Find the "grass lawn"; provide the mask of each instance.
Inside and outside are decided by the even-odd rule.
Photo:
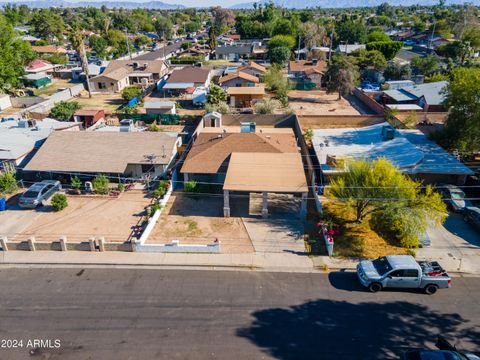
[[[49,96],[55,93],[60,89],[71,87],[77,84],[73,83],[69,80],[65,79],[54,79],[53,83],[50,84],[44,87],[37,89],[32,89],[34,93],[35,96]]]
[[[344,257],[367,258],[375,258],[386,255],[399,254],[409,254],[411,250],[397,246],[381,237],[374,231],[370,228],[368,218],[364,222],[360,224],[352,222],[355,219],[353,210],[340,203],[326,202],[324,206],[325,213],[334,219],[335,222],[341,225],[342,231],[340,235],[335,237],[334,252],[334,256]]]

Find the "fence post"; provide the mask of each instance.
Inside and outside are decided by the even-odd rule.
[[[95,239],[92,237],[90,238],[89,239],[89,245],[90,251],[96,251],[95,243]]]
[[[30,251],[36,251],[35,244],[35,237],[31,236],[33,237],[28,238],[28,246]]]
[[[67,248],[67,237],[65,236],[61,236],[60,239],[60,243],[61,251],[65,251],[69,250]]]
[[[8,240],[6,236],[1,236],[0,239],[0,246],[1,246],[3,251],[8,251],[8,246],[7,244]]]
[[[102,252],[106,251],[105,250],[105,241],[104,237],[100,237],[96,240],[98,240],[99,251]]]

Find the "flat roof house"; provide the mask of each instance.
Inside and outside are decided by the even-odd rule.
[[[406,86],[399,89],[388,90],[384,91],[382,96],[384,104],[415,104],[421,107],[424,111],[437,112],[445,111],[443,103],[445,99],[445,95],[443,92],[444,88],[448,85],[448,81],[440,81],[438,82],[434,82],[411,86]]]
[[[137,85],[148,86],[157,82],[168,73],[168,68],[164,61],[160,60],[144,60],[140,61],[130,60],[112,60],[101,74],[90,79],[90,84],[93,92],[115,93],[120,92],[126,87],[132,85]]]
[[[193,180],[216,184],[222,184],[224,197],[224,217],[230,217],[230,193],[262,193],[262,217],[268,217],[268,193],[294,194],[301,196],[300,216],[302,220],[306,215],[306,204],[308,189],[302,158],[298,150],[296,138],[291,128],[269,128],[261,129],[250,123],[246,126],[222,127],[221,118],[218,114],[207,115],[204,119],[204,127],[199,132],[185,160],[181,169],[185,181]]]
[[[386,158],[405,173],[415,178],[423,179],[426,183],[437,183],[441,182],[461,185],[465,183],[466,175],[473,175],[472,171],[453,156],[431,141],[420,130],[412,130],[394,129],[386,122],[374,125],[356,128],[341,128],[313,129],[313,146],[323,174],[328,177],[346,171],[345,162],[340,160],[356,159],[373,160],[380,158]]]
[[[142,179],[147,173],[154,177],[163,176],[176,156],[178,147],[181,146],[181,139],[176,132],[94,132],[82,131],[77,133],[61,132],[53,133],[45,142],[24,169],[26,171],[47,174],[83,174],[93,176],[100,173],[123,178]]]

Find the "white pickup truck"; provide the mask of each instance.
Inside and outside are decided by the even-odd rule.
[[[365,260],[360,262],[357,266],[357,275],[362,285],[366,287],[372,292],[377,292],[387,287],[398,288],[419,288],[424,289],[425,293],[431,295],[435,293],[439,288],[451,288],[451,279],[444,269],[436,262],[423,261],[417,262],[412,256],[406,255],[394,255],[379,258],[375,260]]]

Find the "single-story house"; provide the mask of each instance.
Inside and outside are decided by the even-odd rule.
[[[444,88],[448,85],[448,81],[441,81],[435,82],[411,86],[406,86],[399,89],[386,90],[383,92],[382,99],[384,105],[391,104],[415,104],[421,107],[424,111],[437,112],[445,111],[443,103],[445,99],[445,95],[443,92]]]
[[[64,47],[56,45],[45,45],[41,46],[32,46],[33,53],[34,52],[40,54],[65,54],[68,52],[67,51]]]
[[[77,133],[63,132],[52,133],[24,169],[24,171],[46,174],[53,174],[72,173],[89,175],[104,174],[120,178],[143,179],[147,173],[154,177],[165,175],[176,156],[178,147],[181,146],[181,138],[174,132],[113,132],[82,131]]]
[[[222,184],[224,197],[224,217],[230,217],[230,193],[262,193],[262,213],[263,217],[268,217],[268,193],[294,194],[301,196],[300,218],[305,218],[308,187],[301,155],[298,151],[296,139],[292,129],[286,128],[270,128],[260,129],[256,127],[254,123],[248,126],[228,127],[222,127],[221,120],[217,115],[204,118],[204,126],[197,135],[181,169],[185,181],[194,180],[218,184]]]
[[[344,54],[348,55],[357,50],[362,49],[366,49],[366,45],[364,44],[339,44],[336,50],[338,52],[336,53]]]
[[[253,61],[248,61],[250,62],[246,65],[242,66],[238,68],[238,71],[249,74],[250,75],[255,76],[258,78],[264,74],[266,73],[267,69],[263,66]]]
[[[25,69],[25,72],[33,74],[34,73],[42,73],[51,70],[55,69],[55,65],[45,60],[37,59],[30,62]]]
[[[394,129],[386,122],[369,126],[354,128],[341,128],[313,129],[313,136],[312,143],[323,175],[328,178],[345,171],[349,159],[355,159],[374,160],[380,158],[386,158],[411,177],[423,180],[427,183],[438,183],[442,182],[463,185],[468,175],[472,175],[473,171],[464,165],[454,156],[448,153],[435,143],[431,141],[419,130]]]
[[[27,163],[34,151],[40,147],[48,136],[53,132],[73,131],[77,132],[79,129],[79,124],[68,122],[63,122],[48,118],[46,118],[41,121],[31,120],[2,120],[0,123],[0,163],[7,162],[14,164],[16,166],[22,167]]]
[[[75,122],[83,123],[82,124],[83,128],[87,129],[95,124],[99,121],[103,120],[105,117],[105,113],[103,109],[80,109],[75,112],[73,116]]]
[[[143,60],[139,61],[131,60],[112,60],[101,74],[90,79],[90,84],[93,92],[104,92],[108,93],[117,92],[121,92],[125,87],[138,84],[143,86],[147,86],[157,82],[168,73],[168,68],[164,61],[160,60]]]
[[[31,74],[27,74],[22,77],[23,82],[26,87],[30,87],[41,88],[48,85],[52,83],[52,78],[51,76],[46,74],[47,73],[29,73]]]
[[[143,106],[147,114],[176,114],[176,103],[173,101],[145,101]]]
[[[254,87],[230,87],[226,90],[229,97],[229,103],[231,107],[238,108],[247,108],[252,106],[255,102],[260,101],[264,98],[265,94],[265,87],[261,86]]]
[[[100,75],[106,68],[108,64],[108,61],[105,65],[89,64],[88,65],[89,78],[91,78]],[[72,80],[77,81],[84,81],[86,77],[85,73],[82,67],[76,67],[71,69],[71,74]]]
[[[315,59],[310,61],[305,60],[293,61],[289,61],[288,66],[288,76],[293,80],[307,80],[315,84],[317,88],[321,87],[322,78],[326,70],[327,65],[325,61],[319,61]]]
[[[221,77],[218,81],[220,86],[225,88],[234,87],[254,87],[261,82],[260,81],[259,78],[253,75],[248,74],[241,71],[237,71],[237,72],[226,75]]]
[[[224,60],[237,61],[241,58],[248,57],[246,58],[253,56],[253,52],[254,48],[252,43],[246,43],[244,44],[234,44],[230,45],[226,44],[224,45],[220,45],[215,48],[216,59],[220,60]]]
[[[162,90],[167,91],[171,93],[193,93],[196,87],[209,87],[211,80],[211,73],[210,69],[201,67],[187,66],[180,69],[174,70],[162,88]]]

